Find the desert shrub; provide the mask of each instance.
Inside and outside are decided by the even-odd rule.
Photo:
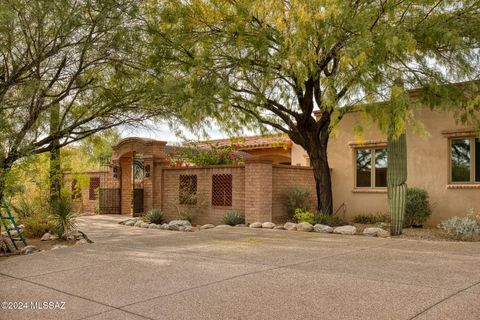
[[[28,238],[40,238],[44,233],[49,232],[53,229],[53,225],[49,215],[48,207],[48,203],[40,197],[36,196],[28,198],[22,196],[18,198],[15,203],[10,203],[10,208],[15,216],[17,224],[24,224],[23,235]]]
[[[307,222],[311,224],[315,224],[315,213],[305,211],[299,208],[298,207],[295,211],[294,217],[295,221],[300,222]]]
[[[159,225],[165,222],[165,219],[162,211],[158,209],[155,208],[151,208],[147,213],[142,216],[142,220],[145,222],[150,223],[157,224]]]
[[[480,215],[474,215],[473,213],[469,213],[467,216],[461,217],[456,216],[449,219],[441,222],[438,227],[446,231],[452,238],[465,241],[472,240],[477,236],[480,235]]]
[[[39,238],[43,236],[46,232],[50,232],[53,228],[53,224],[50,218],[49,212],[46,210],[35,212],[27,216],[22,218],[19,223],[24,225],[23,235],[28,238]]]
[[[303,211],[307,211],[309,207],[310,203],[310,191],[306,187],[300,186],[294,186],[289,188],[283,196],[283,203],[287,211],[289,218],[294,218],[296,213],[296,209],[300,209]]]
[[[345,224],[343,220],[339,217],[335,215],[329,215],[318,212],[313,213],[308,211],[305,211],[301,209],[296,209],[294,217],[295,221],[300,222],[307,222],[313,225],[316,224],[322,224],[332,226],[340,226]]]
[[[327,225],[332,227],[344,225],[346,223],[339,216],[333,215],[329,215],[321,213],[315,213],[314,218],[315,224],[322,224]]]
[[[34,201],[30,200],[30,201],[23,197],[21,197],[17,202],[16,204],[10,203],[10,207],[13,211],[15,214],[17,219],[20,220],[30,216],[33,216],[38,208],[37,204]]]
[[[71,201],[70,195],[62,193],[59,198],[51,205],[50,216],[51,221],[53,225],[53,232],[60,238],[65,238],[68,233],[75,229],[76,223],[76,217],[72,210]]]
[[[238,211],[234,210],[230,210],[224,215],[223,219],[224,223],[228,225],[234,226],[238,224],[242,224],[245,223],[245,219],[244,218]]]
[[[406,202],[405,215],[404,226],[407,227],[423,225],[430,216],[432,212],[431,206],[429,202],[429,197],[427,192],[423,189],[413,187],[415,188],[408,188],[407,193],[407,198]]]
[[[376,214],[362,214],[355,216],[353,220],[354,223],[365,224],[374,224],[388,221],[388,217],[386,215]]]

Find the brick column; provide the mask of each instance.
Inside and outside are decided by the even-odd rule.
[[[168,160],[163,157],[158,157],[146,156],[143,158],[144,162],[145,174],[143,188],[144,186],[144,212],[147,212],[150,208],[162,209],[162,168],[170,165]]]
[[[121,168],[120,184],[121,192],[121,214],[131,214],[132,192],[132,156],[122,157],[119,160],[119,164]]]
[[[245,219],[247,223],[258,222],[268,222],[272,221],[272,165],[273,161],[269,159],[250,159],[245,161]]]

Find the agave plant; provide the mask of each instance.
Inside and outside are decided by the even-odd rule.
[[[76,228],[76,217],[72,210],[70,197],[66,195],[63,195],[51,205],[51,218],[53,226],[53,230],[56,235],[60,238],[66,239],[66,237],[70,232]]]

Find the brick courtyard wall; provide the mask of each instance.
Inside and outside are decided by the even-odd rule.
[[[273,221],[272,210],[272,185],[273,181],[272,176],[272,160],[264,159],[253,159],[251,160],[247,160],[245,166],[245,180],[246,178],[245,195],[247,200],[245,206],[247,223]]]
[[[315,211],[316,203],[316,190],[314,177],[312,168],[300,166],[278,165],[273,165],[272,176],[273,183],[272,184],[272,220],[276,223],[284,223],[288,218],[286,209],[283,204],[284,196],[288,189],[294,186],[302,186],[307,187],[310,191],[311,199],[310,197],[311,209]]]
[[[178,219],[176,207],[185,205],[179,205],[179,183],[180,175],[197,175],[197,204],[205,204],[203,212],[198,212],[193,219],[193,224],[204,224],[208,223],[219,224],[223,224],[223,216],[229,210],[234,209],[240,212],[244,217],[245,213],[245,166],[208,166],[210,167],[170,168],[164,168],[161,170],[162,174],[162,182],[161,207],[166,216],[167,220]],[[232,174],[232,206],[212,206],[212,174]],[[158,200],[153,202],[158,204]]]
[[[63,174],[64,185],[68,190],[72,191],[72,184],[74,179],[86,179],[87,185],[80,189],[80,198],[72,199],[72,208],[73,212],[78,213],[87,213],[92,214],[96,212],[97,200],[89,200],[89,179],[94,178],[104,179],[104,177],[108,175],[101,171],[88,171],[90,172],[75,173],[67,172]]]

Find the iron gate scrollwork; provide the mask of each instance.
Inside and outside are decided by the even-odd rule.
[[[100,176],[100,181],[98,203],[98,208],[99,214],[121,214],[121,201],[120,178],[120,167],[116,164],[112,163],[109,159],[108,161],[103,161],[101,165]]]

